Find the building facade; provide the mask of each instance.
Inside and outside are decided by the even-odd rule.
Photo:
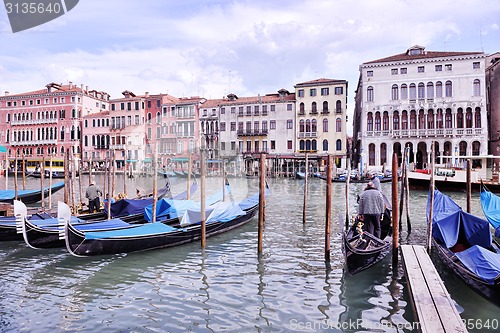
[[[347,93],[348,85],[347,81],[321,78],[316,80],[300,83],[295,85],[296,107],[296,129],[297,135],[295,139],[298,154],[310,153],[311,158],[318,158],[322,161],[321,164],[324,165],[324,159],[329,153],[336,157],[338,167],[346,167],[347,135],[347,117],[346,113],[347,103]]]
[[[416,45],[410,48],[404,53],[377,60],[367,62],[360,65],[360,76],[356,92],[354,118],[353,143],[354,164],[358,166],[361,172],[371,169],[380,169],[386,165],[390,165],[394,151],[399,157],[399,162],[406,146],[410,151],[409,157],[412,168],[423,169],[429,167],[432,143],[434,143],[435,163],[445,166],[462,166],[465,156],[473,156],[486,155],[488,150],[486,83],[485,73],[486,57],[483,52],[444,52],[426,51],[424,47]],[[480,168],[481,160],[473,160],[473,167]]]
[[[77,86],[70,82],[66,85],[51,83],[47,84],[45,89],[12,95],[7,92],[0,99],[0,145],[6,147],[9,167],[13,168],[16,158],[18,162],[24,159],[31,167],[40,162],[43,157],[51,157],[56,160],[63,160],[65,152],[69,149],[76,157],[81,157],[82,149],[82,121],[83,117],[109,110],[109,97],[107,93],[94,90],[89,91],[87,87]]]

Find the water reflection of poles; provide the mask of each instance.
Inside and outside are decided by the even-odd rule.
[[[398,263],[399,235],[399,221],[398,198],[398,158],[397,153],[394,153],[392,159],[392,239],[393,247],[392,245],[393,267],[393,271],[397,272]]]
[[[265,170],[266,156],[263,152],[260,155],[260,164],[259,177],[260,181],[259,186],[259,206],[258,229],[258,253],[262,253],[263,247],[263,232],[265,220]]]
[[[69,205],[69,185],[68,187],[69,179],[69,149],[65,149],[67,150],[64,150],[64,185],[65,183],[64,190],[64,198],[63,200],[65,204]]]
[[[203,149],[200,154],[201,160],[201,165],[200,163],[201,171],[200,189],[201,191],[200,196],[201,196],[200,200],[201,206],[201,245],[202,249],[205,249],[206,243],[206,211],[205,194],[206,190],[205,159],[205,150]]]
[[[158,168],[157,153],[155,148],[155,151],[153,155],[153,174],[154,172],[153,181],[153,196],[152,217],[152,223],[156,222],[157,215],[156,211],[157,211],[158,192],[157,194],[157,176]]]
[[[304,186],[303,205],[303,224],[307,223],[306,222],[306,209],[307,199],[308,179],[308,154],[309,153],[305,152],[305,171]]]
[[[22,168],[22,187],[24,191],[26,188],[26,163],[25,156],[23,153]]]
[[[50,155],[49,164],[50,171],[49,174],[49,183],[48,202],[48,210],[51,211],[52,205],[52,191],[50,190],[52,187],[52,178],[53,178],[52,174],[53,174],[52,170],[53,164],[53,160],[52,155]]]
[[[83,190],[82,186],[82,161],[81,155],[80,158],[78,161],[78,170],[77,174],[78,178],[79,194],[79,202],[77,206],[80,211],[82,207]],[[52,170],[52,165],[51,168]]]
[[[332,174],[333,164],[334,158],[333,160],[333,155],[328,155],[327,175],[326,180],[326,210],[325,233],[325,244],[324,248],[325,256],[325,260],[330,261],[330,253],[331,231],[331,216],[332,182]]]
[[[467,195],[466,208],[468,213],[471,213],[471,160],[469,157],[466,161],[467,165],[466,174],[466,187]]]
[[[264,316],[264,310],[267,310],[267,306],[265,302],[264,286],[265,288],[266,284],[264,281],[265,265],[261,254],[259,254],[258,257],[257,271],[259,278],[258,289],[258,293],[256,293],[260,296],[261,300],[260,302],[263,306],[259,308],[259,317],[261,317],[266,323],[266,327],[271,327],[271,324],[268,318]]]
[[[18,181],[17,174],[18,164],[17,157],[18,159],[17,151],[17,149],[15,155],[14,173],[14,178],[15,196],[15,200],[18,200]]]
[[[72,201],[71,199],[73,212],[76,214],[77,210],[76,203],[76,189],[75,185],[76,171],[76,163],[75,152],[73,148],[71,156],[71,193]]]
[[[349,212],[349,190],[350,178],[351,168],[350,155],[348,155],[347,158],[347,166],[346,183],[345,190],[346,206],[345,225],[345,230],[348,230],[349,226],[350,217]]]

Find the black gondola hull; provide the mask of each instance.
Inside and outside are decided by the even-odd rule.
[[[362,236],[364,241],[360,239],[360,235],[356,234],[352,229],[343,233],[343,249],[345,260],[345,266],[349,274],[353,275],[362,271],[378,263],[390,252],[391,242],[381,240],[366,232]]]

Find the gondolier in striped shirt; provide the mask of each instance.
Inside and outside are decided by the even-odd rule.
[[[374,184],[371,180],[364,191],[361,195],[359,199],[358,214],[358,218],[364,222],[364,230],[365,230],[379,239],[381,236],[381,217],[384,212],[384,202],[383,197],[380,191],[375,188]]]
[[[91,181],[90,186],[87,188],[86,193],[86,197],[89,201],[88,205],[89,209],[89,213],[93,213],[95,211],[99,211],[100,209],[100,196],[102,196],[102,191],[95,185],[95,181]]]

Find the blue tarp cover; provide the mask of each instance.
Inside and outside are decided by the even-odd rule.
[[[500,275],[500,253],[495,253],[484,248],[476,245],[464,251],[455,254],[459,259],[469,270],[473,272],[479,276],[484,280],[490,284],[494,284],[495,279]]]
[[[489,191],[481,191],[480,198],[482,209],[484,214],[489,222],[495,230],[495,236],[500,238],[500,197],[494,194]]]
[[[96,239],[119,238],[123,238],[141,236],[154,235],[158,235],[170,232],[177,229],[173,227],[166,225],[162,223],[151,223],[123,229],[91,232],[85,232],[85,239]]]
[[[11,200],[15,198],[15,190],[13,189],[10,189],[6,190],[0,190],[0,201],[3,200]],[[41,189],[27,189],[25,190],[18,190],[18,198],[21,198],[27,195],[35,194],[37,193],[41,193]],[[58,188],[58,187],[62,188],[64,185],[64,181],[63,181],[52,185],[52,188]],[[44,190],[47,191],[49,190],[49,187],[44,187]]]

